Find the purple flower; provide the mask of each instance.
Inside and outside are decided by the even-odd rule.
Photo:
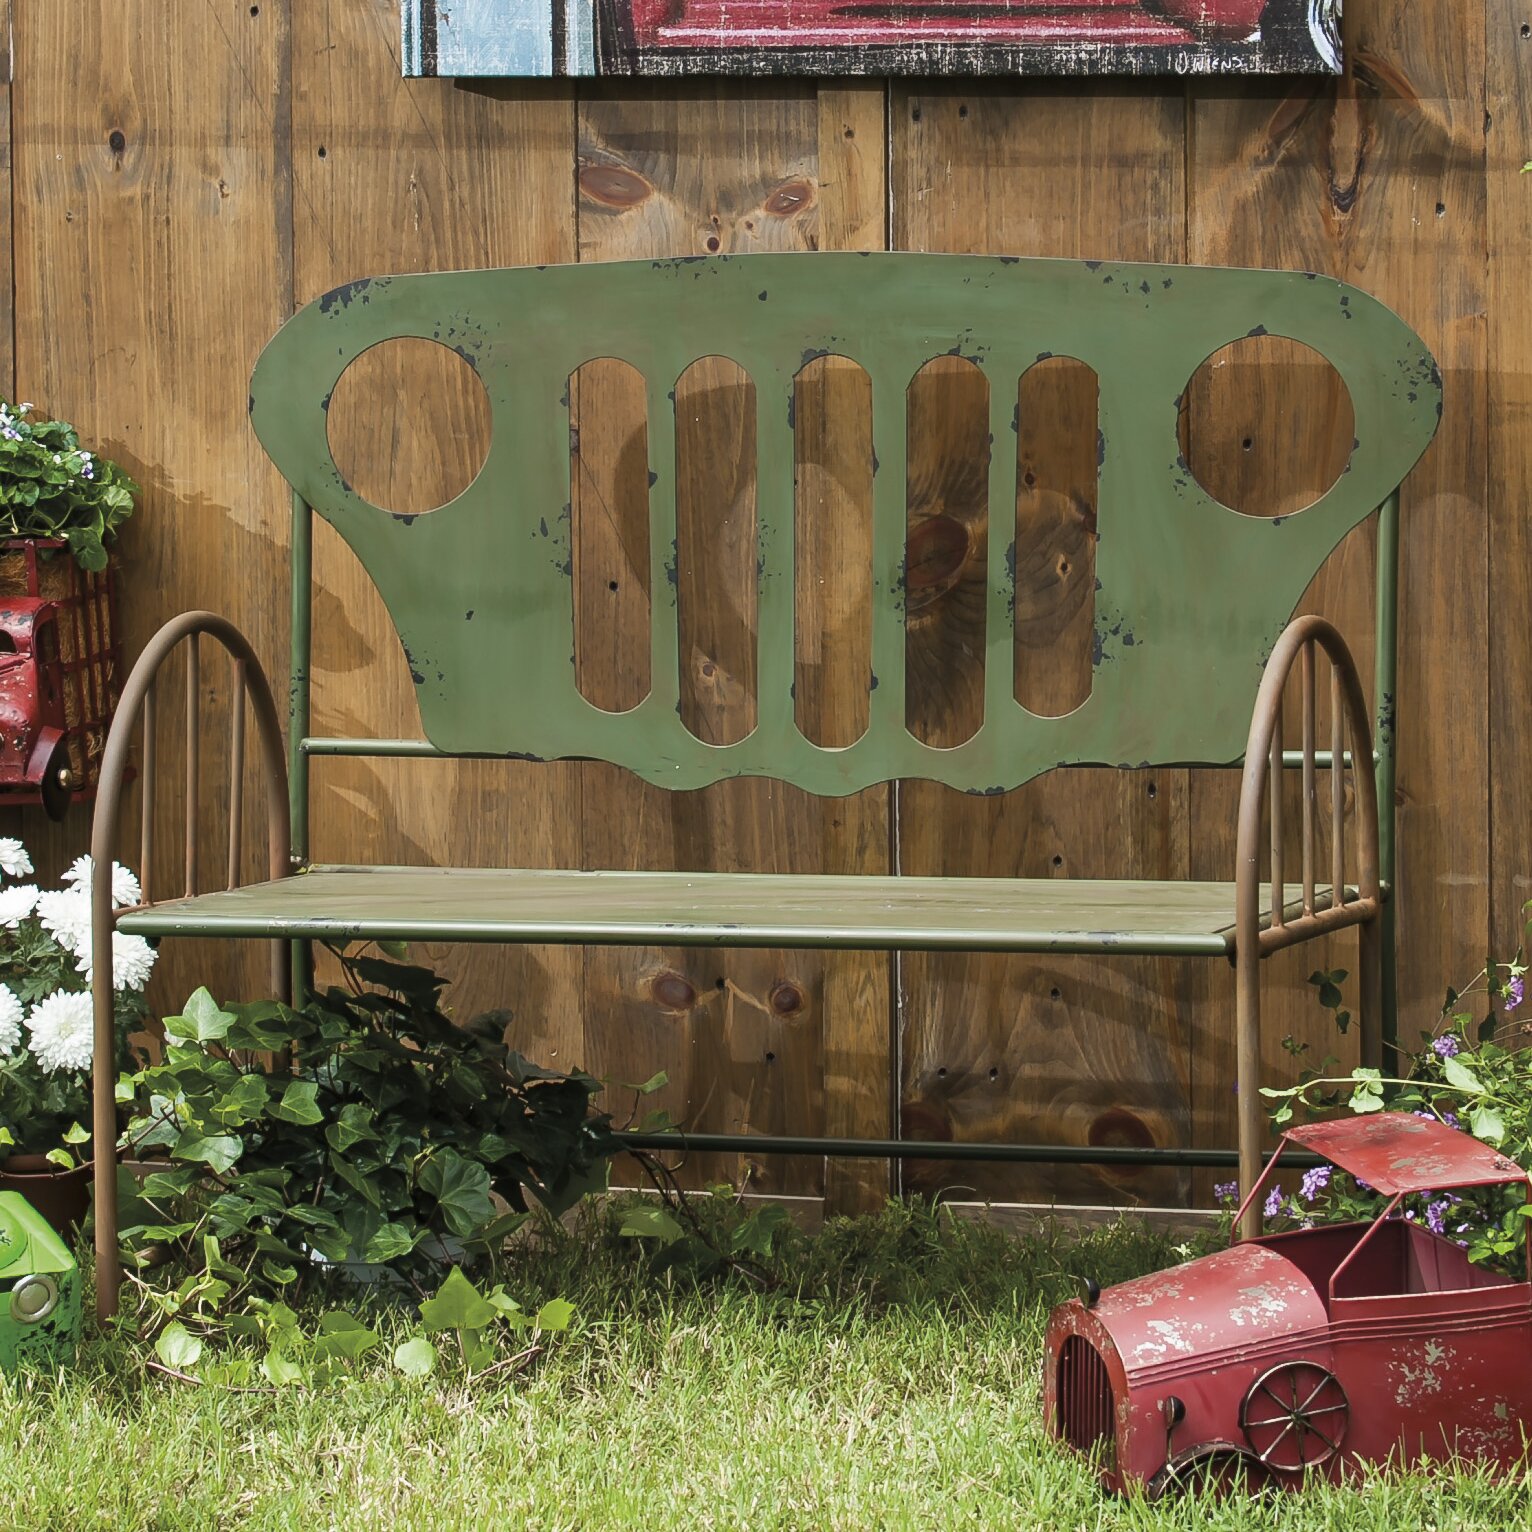
[[[1280,1185],[1274,1185],[1270,1191],[1263,1207],[1264,1216],[1269,1218],[1276,1217],[1282,1210],[1282,1195]]]
[[[1357,1176],[1353,1178],[1358,1191],[1372,1191],[1371,1185],[1360,1177]]]
[[[1426,1208],[1426,1222],[1431,1232],[1440,1235],[1445,1232],[1445,1215],[1452,1205],[1452,1198],[1442,1198],[1430,1202]]]
[[[1432,1045],[1433,1052],[1440,1058],[1444,1059],[1454,1057],[1462,1051],[1462,1045],[1458,1038],[1451,1034],[1446,1034],[1435,1039]]]
[[[1448,1127],[1455,1129],[1461,1128],[1460,1120],[1457,1115],[1449,1111],[1443,1113],[1443,1120]]]
[[[1310,1169],[1303,1174],[1301,1185],[1301,1196],[1306,1203],[1313,1203],[1321,1190],[1328,1185],[1332,1171],[1329,1166],[1321,1165]]]
[[[1514,1009],[1522,1003],[1524,996],[1524,981],[1522,975],[1516,974],[1511,977],[1504,990],[1505,1008],[1509,1010]]]
[[[1213,1189],[1215,1197],[1220,1204],[1226,1205],[1235,1203],[1238,1199],[1239,1189],[1237,1180],[1215,1184]]]

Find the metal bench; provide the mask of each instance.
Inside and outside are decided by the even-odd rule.
[[[1393,974],[1387,899],[1392,854],[1393,732],[1398,487],[1432,437],[1440,411],[1440,375],[1417,335],[1366,294],[1313,274],[914,254],[816,254],[644,262],[385,277],[349,284],[308,305],[283,327],[256,365],[249,402],[255,430],[294,491],[292,663],[285,752],[271,692],[248,642],[212,614],[189,613],[161,629],[128,679],[103,766],[92,843],[98,866],[119,855],[119,808],[136,730],[143,724],[142,776],[152,777],[154,679],[171,650],[190,638],[188,731],[195,751],[199,634],[229,650],[265,763],[269,882],[199,893],[193,858],[177,897],[154,901],[148,802],[140,858],[145,904],[114,913],[97,878],[94,939],[99,953],[115,927],[142,935],[270,937],[275,987],[286,994],[311,939],[338,938],[1182,954],[1238,965],[1239,1174],[1248,1187],[1260,1169],[1259,958],[1347,925],[1362,928],[1361,1053],[1380,1060]],[[916,776],[982,795],[1006,791],[1058,766],[1244,765],[1237,859],[1227,882],[1000,880],[309,865],[307,845],[310,761],[332,754],[488,756],[613,761],[655,784],[685,790],[737,775],[765,776],[826,796]],[[1013,696],[1013,552],[1002,534],[988,538],[983,724],[964,744],[938,749],[909,731],[905,686],[906,386],[931,357],[967,356],[989,377],[992,441],[1010,439],[1018,380],[1042,354],[1079,358],[1099,379],[1099,518],[1094,675],[1089,699],[1064,717],[1038,717]],[[702,355],[734,359],[755,383],[758,527],[757,723],[737,743],[708,744],[687,730],[679,709],[675,381]],[[807,360],[830,353],[861,364],[872,387],[872,686],[868,728],[853,744],[828,749],[801,733],[794,713],[793,384]],[[650,473],[650,693],[628,712],[604,712],[579,693],[572,658],[569,379],[602,356],[626,361],[645,379]],[[1351,393],[1356,439],[1346,472],[1301,515],[1263,520],[1230,512],[1198,485],[1176,447],[1179,394],[1203,360],[1236,338],[1267,333],[1305,343],[1331,362]],[[446,338],[475,369],[491,401],[493,441],[479,477],[448,506],[420,517],[393,515],[362,500],[331,459],[325,412],[341,372],[368,347],[398,337]],[[411,664],[424,740],[312,738],[309,721],[311,511],[337,527],[382,594]],[[1287,619],[1341,537],[1378,511],[1377,750],[1360,680],[1340,635],[1320,618]],[[96,1143],[116,1140],[109,961],[97,961]],[[102,1312],[116,1302],[116,1228],[110,1157],[98,1154],[97,1240]],[[1301,853],[1285,862],[1282,766],[1302,771]],[[988,481],[990,527],[1014,524],[1017,484],[996,462]],[[1283,751],[1281,705],[1290,674],[1298,679],[1301,749]],[[235,706],[234,783],[243,772],[244,708]],[[1316,738],[1316,696],[1331,698],[1329,739]],[[230,885],[243,824],[231,792]],[[1232,1156],[1188,1148],[1165,1156],[1189,1164]],[[1329,823],[1328,866],[1319,866],[1319,820]]]

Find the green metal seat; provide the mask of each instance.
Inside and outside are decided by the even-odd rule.
[[[298,876],[156,905],[122,915],[119,929],[144,936],[213,935],[335,941],[359,938],[586,944],[816,946],[877,949],[1230,955],[1234,949],[1235,887],[1234,883],[645,872],[594,872],[316,865]],[[1302,913],[1303,888],[1287,885],[1286,916]],[[1261,886],[1262,919],[1269,924],[1270,888]],[[1329,905],[1329,885],[1317,885],[1320,904]]]

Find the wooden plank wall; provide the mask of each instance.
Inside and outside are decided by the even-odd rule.
[[[1528,235],[1532,11],[1522,1],[1348,0],[1349,73],[1339,82],[488,85],[399,79],[396,0],[14,0],[11,79],[0,109],[0,382],[77,423],[140,478],[147,494],[123,544],[128,651],[186,606],[228,612],[282,677],[286,664],[288,504],[245,422],[245,378],[259,347],[293,308],[343,279],[390,271],[757,249],[898,248],[1306,267],[1355,281],[1397,307],[1437,351],[1448,388],[1442,433],[1406,493],[1399,731],[1401,993],[1406,1034],[1428,1021],[1444,987],[1517,940],[1520,902],[1532,894],[1528,648],[1520,634],[1529,570]],[[462,1011],[506,1005],[518,1045],[628,1083],[668,1070],[662,1103],[702,1127],[881,1135],[895,1122],[922,1136],[1216,1144],[1232,1139],[1232,982],[1216,965],[809,954],[436,950]],[[1221,772],[1061,773],[996,803],[916,782],[823,804],[760,782],[667,796],[601,766],[323,762],[313,813],[315,854],[341,859],[1066,875],[1229,876],[1234,782]],[[968,640],[988,535],[983,468],[1018,476],[1018,693],[1045,712],[1073,707],[1087,684],[1094,507],[1091,378],[1065,366],[1021,382],[1016,445],[984,440],[982,380],[945,363],[910,394],[911,726],[930,738],[965,737],[974,695],[952,663]],[[734,738],[753,708],[748,558],[755,508],[745,379],[716,359],[679,381],[676,462],[662,462],[621,374],[589,368],[572,382],[571,507],[577,552],[579,672],[589,695],[643,695],[621,635],[648,622],[639,472],[677,475],[685,708],[699,734]],[[856,727],[866,522],[863,379],[833,360],[800,381],[796,476],[800,606],[799,719],[818,738]],[[1186,450],[1203,481],[1254,515],[1301,505],[1345,457],[1344,412],[1313,361],[1276,345],[1211,367],[1187,393]],[[472,381],[428,346],[370,353],[331,408],[334,450],[367,494],[401,511],[439,505],[478,465],[487,429]],[[314,724],[320,732],[416,733],[409,677],[382,607],[343,545],[319,529]],[[1206,1192],[1192,1177],[922,1163],[906,1167],[906,1186],[983,1198],[1170,1201]],[[892,1184],[882,1165],[728,1159],[692,1163],[685,1173],[864,1206]],[[1312,965],[1352,965],[1353,943],[1272,962],[1269,1070],[1291,1070],[1282,1037],[1334,1047],[1303,980]],[[1371,666],[1373,532],[1362,528],[1333,557],[1304,602],[1338,620]],[[186,945],[166,950],[155,992],[168,1005],[200,981],[232,995],[259,985],[256,955]],[[28,815],[21,825],[54,870],[84,845],[83,816],[52,832]],[[177,856],[178,781],[158,782],[160,861]],[[215,802],[228,760],[208,733],[204,789]],[[226,699],[226,676],[210,665],[202,681],[211,707]],[[702,519],[722,514],[730,529],[699,543]],[[215,862],[221,829],[208,818],[204,859]]]

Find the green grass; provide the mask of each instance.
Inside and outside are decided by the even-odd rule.
[[[772,1263],[781,1285],[766,1289],[739,1276],[701,1284],[680,1274],[658,1274],[606,1216],[516,1257],[506,1281],[526,1302],[561,1294],[577,1304],[578,1323],[524,1373],[475,1382],[448,1373],[413,1382],[376,1365],[333,1387],[245,1393],[179,1382],[145,1369],[139,1350],[122,1335],[91,1342],[75,1369],[0,1383],[0,1525],[9,1528],[945,1528],[1375,1528],[1395,1532],[1532,1526],[1527,1479],[1501,1483],[1467,1470],[1412,1477],[1373,1476],[1359,1486],[1249,1501],[1191,1500],[1169,1507],[1102,1497],[1086,1469],[1045,1440],[1039,1420],[1038,1353],[1044,1314],[1082,1268],[1108,1282],[1179,1259],[1169,1243],[1128,1225],[1069,1245],[1051,1233],[1023,1239],[952,1223],[920,1208],[891,1207],[885,1214],[792,1238]]]

